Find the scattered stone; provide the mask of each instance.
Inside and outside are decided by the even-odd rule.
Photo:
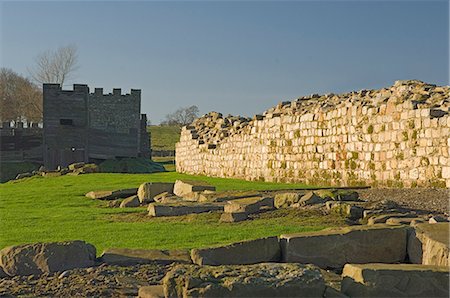
[[[45,272],[51,272],[62,271],[76,268],[93,266],[96,255],[96,250],[94,246],[86,242],[77,240],[77,241],[64,242],[42,243],[27,244],[3,248],[0,252],[0,266],[8,276],[22,275],[39,275]]]
[[[300,207],[301,206],[312,205],[325,203],[328,199],[326,198],[322,198],[313,192],[308,192],[308,193],[301,197],[298,203]]]
[[[126,198],[137,194],[137,188],[130,188],[128,189],[124,189],[108,191],[92,191],[85,194],[85,196],[92,199],[107,200],[112,200],[122,198]]]
[[[201,202],[222,202],[251,197],[261,196],[261,192],[249,191],[226,191],[216,192],[208,190],[206,190],[199,193],[198,194],[198,201]]]
[[[422,221],[423,223],[423,219],[419,218],[420,217],[411,218],[393,217],[389,218],[388,218],[385,223],[388,225],[412,225],[410,224],[414,221]]]
[[[119,200],[112,200],[108,201],[108,205],[107,206],[111,208],[119,208],[123,200],[121,199],[117,199]]]
[[[450,223],[446,222],[447,223],[439,223],[431,224],[425,223],[421,224],[417,224],[408,236],[408,243],[407,250],[410,262],[416,264],[446,266],[450,266],[449,258],[450,252],[449,245],[449,229]]]
[[[178,263],[192,263],[189,252],[184,250],[152,250],[136,249],[114,248],[105,250],[100,258],[102,262],[106,263],[110,265],[126,266],[130,266],[138,264],[142,264],[155,263],[165,265],[177,262]]]
[[[149,203],[154,201],[155,196],[165,192],[169,193],[173,193],[174,191],[174,183],[151,182],[140,184],[137,194],[141,203]]]
[[[25,172],[27,173],[23,173],[17,174],[17,175],[15,179],[17,180],[30,177],[34,176],[34,174],[29,172]]]
[[[270,197],[250,197],[248,198],[238,199],[230,201],[224,206],[224,211],[227,213],[241,213],[243,212],[248,214],[253,213],[257,213],[263,207],[273,208],[274,204],[274,199]]]
[[[162,192],[164,193],[161,193],[153,197],[153,200],[158,203],[160,203],[166,199],[167,197],[171,196],[171,193],[167,192]]]
[[[275,195],[274,200],[274,204],[275,208],[279,209],[280,208],[286,208],[291,206],[294,204],[299,202],[301,197],[301,194],[297,192],[287,192],[285,193],[280,193]]]
[[[194,263],[200,265],[233,265],[237,264],[241,265],[246,264],[252,264],[264,262],[276,262],[280,261],[281,253],[278,238],[276,237],[270,237],[253,240],[239,242],[224,246],[200,249],[191,249],[191,258]]]
[[[449,267],[437,266],[429,266],[410,264],[346,264],[343,270],[342,292],[351,297],[449,297]]]
[[[215,191],[216,188],[206,182],[202,181],[177,180],[175,183],[173,193],[179,197],[192,196],[193,193],[198,192],[204,191],[206,190]]]
[[[325,283],[322,277],[319,269],[311,265],[293,264],[262,263],[261,264],[242,266],[211,266],[179,265],[175,267],[167,273],[163,280],[164,291],[165,297],[321,297],[325,290]]]
[[[328,201],[327,203],[326,201],[326,208],[332,213],[336,213],[346,217],[352,220],[357,220],[363,218],[364,207],[358,206],[352,204],[341,202],[332,201]]]
[[[388,219],[393,217],[398,218],[411,218],[411,220],[417,218],[417,216],[416,214],[404,213],[391,213],[387,214],[384,214],[370,217],[368,220],[367,224],[369,225],[380,224],[386,223],[386,222]]]
[[[245,212],[235,212],[231,213],[227,212],[223,212],[220,218],[220,222],[232,223],[233,222],[239,222],[244,221],[248,219],[248,214]]]
[[[68,166],[68,169],[72,171],[83,167],[86,164],[83,162],[76,162],[78,163],[73,163]]]
[[[159,217],[162,216],[177,216],[198,213],[203,213],[213,211],[223,211],[224,205],[217,203],[210,203],[185,202],[181,203],[165,204],[156,203],[152,203],[148,205],[149,216]]]
[[[445,217],[439,216],[432,216],[432,217],[428,219],[430,220],[428,222],[431,224],[433,224],[441,222],[448,222],[448,221]]]
[[[315,232],[281,235],[280,240],[282,250],[283,262],[288,262],[311,263],[325,269],[328,268],[337,269],[341,268],[347,263],[367,263],[376,262],[385,263],[404,262],[406,255],[407,229],[402,227],[384,226],[380,226],[371,227],[367,226],[356,226],[337,229],[326,230]]]
[[[120,208],[137,207],[141,206],[140,205],[140,201],[137,195],[133,195],[123,200],[120,204]]]
[[[151,286],[148,286],[140,287],[138,293],[138,298],[164,298],[164,287],[161,285],[155,285]]]

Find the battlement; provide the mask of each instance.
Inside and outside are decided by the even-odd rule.
[[[91,95],[98,96],[127,96],[135,98],[140,98],[141,90],[139,89],[131,89],[130,93],[122,94],[122,92],[121,88],[113,88],[112,93],[104,93],[104,92],[103,88],[95,88],[93,93],[91,93]]]

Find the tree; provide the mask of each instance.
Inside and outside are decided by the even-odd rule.
[[[173,113],[166,115],[166,120],[161,123],[161,124],[166,125],[174,125],[183,126],[191,123],[198,117],[199,111],[198,107],[194,104],[193,106],[181,108],[177,110]]]
[[[77,47],[74,45],[70,45],[61,47],[54,51],[48,50],[38,55],[35,59],[35,67],[29,70],[30,73],[35,82],[41,85],[44,83],[55,83],[63,86],[66,80],[70,79],[73,74],[78,68],[77,64],[78,60]]]
[[[42,120],[42,92],[39,87],[28,79],[7,68],[0,68],[0,117],[1,121],[21,121],[26,119],[28,121],[38,122]]]

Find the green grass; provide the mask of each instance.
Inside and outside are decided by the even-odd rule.
[[[151,144],[152,150],[175,150],[175,145],[179,140],[180,136],[181,128],[176,126],[149,126],[147,131],[151,132]]]
[[[232,224],[218,223],[219,213],[213,213],[181,217],[161,218],[149,218],[144,207],[125,209],[106,207],[107,202],[88,199],[84,195],[87,191],[135,187],[144,182],[171,181],[178,179],[205,180],[216,186],[218,190],[232,189],[237,190],[280,189],[288,186],[297,188],[305,185],[292,185],[258,182],[251,182],[233,179],[210,178],[180,174],[175,172],[149,174],[120,174],[104,173],[75,176],[65,176],[48,178],[34,177],[0,184],[0,247],[25,243],[58,241],[80,239],[92,243],[97,247],[98,253],[107,247],[152,248],[165,249],[201,247],[285,233],[318,230],[330,226],[343,224],[339,219],[331,220],[315,215],[283,215],[282,210],[259,215],[249,221]]]
[[[170,172],[174,172],[176,169],[175,162],[175,158],[174,156],[170,156],[168,157],[152,157],[152,160],[164,166],[165,170]]]

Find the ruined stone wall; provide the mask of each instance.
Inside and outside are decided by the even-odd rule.
[[[182,129],[180,141],[176,146],[176,167],[179,172],[212,176],[283,182],[304,182],[313,184],[352,185],[365,184],[377,186],[400,187],[431,186],[450,187],[450,119],[449,115],[450,101],[450,86],[441,87],[417,81],[397,81],[392,87],[376,90],[364,90],[339,95],[329,94],[320,96],[316,94],[290,102],[284,102],[251,119],[240,117],[224,117],[220,114],[213,112],[202,117]]]

